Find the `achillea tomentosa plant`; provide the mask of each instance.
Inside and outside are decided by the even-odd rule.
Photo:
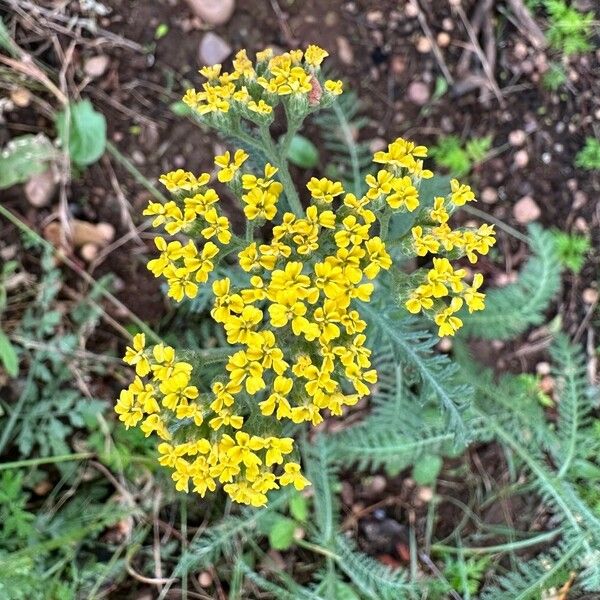
[[[436,324],[440,336],[454,335],[463,323],[457,313],[464,307],[470,312],[484,309],[483,276],[477,272],[469,283],[467,269],[454,267],[450,260],[466,256],[472,264],[495,243],[493,226],[452,229],[449,223],[453,211],[476,198],[470,188],[452,179],[450,193],[428,204],[419,197],[420,182],[434,175],[422,165],[428,149],[400,137],[374,155],[375,172],[366,176],[367,192],[361,199],[345,191],[342,182],[313,178],[306,185],[312,199],[304,210],[284,159],[293,136],[309,113],[331,106],[342,90],[341,81],[324,80],[320,66],[328,52],[312,44],[305,51],[295,50],[274,57],[270,49],[258,53],[254,64],[243,49],[235,56],[232,73],[222,72],[220,64],[199,71],[207,80],[200,91],[188,90],[183,100],[205,123],[229,137],[237,137],[245,148],[215,157],[218,179],[241,204],[246,218],[245,237],[236,234],[220,206],[220,193],[211,185],[211,175],[178,170],[159,177],[174,199],[165,204],[151,202],[143,214],[154,216],[154,227],[162,227],[171,238],[155,237],[159,255],[147,264],[154,275],[166,278],[169,296],[178,301],[198,295],[200,285],[211,285],[214,301],[210,316],[224,327],[229,347],[224,349],[222,374],[207,382],[200,359],[184,360],[174,349],[163,344],[147,347],[144,334],[137,334],[124,359],[137,370],[134,382],[122,393],[115,409],[127,427],[139,425],[145,435],[157,434],[160,464],[172,468],[176,489],[204,494],[220,485],[235,502],[257,506],[265,505],[268,491],[289,484],[300,490],[310,483],[303,475],[292,438],[285,435],[292,423],[318,425],[327,413],[341,415],[344,407],[356,404],[377,380],[360,306],[378,292],[377,280],[385,275],[395,291],[388,304],[398,302],[413,314],[422,313]],[[406,275],[391,257],[433,256],[433,266]],[[389,223],[401,213],[412,213],[415,219],[410,233],[398,236]],[[276,143],[269,129],[280,106],[287,119],[287,133]],[[232,277],[210,277],[217,265],[230,271]],[[257,227],[272,226],[263,240],[256,235]],[[173,237],[187,235],[187,243]]]

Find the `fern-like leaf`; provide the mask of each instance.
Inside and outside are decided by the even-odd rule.
[[[438,341],[430,332],[414,328],[418,322],[413,318],[393,319],[383,311],[363,303],[362,310],[378,331],[378,336],[391,344],[399,359],[415,370],[419,377],[422,385],[419,395],[423,401],[435,399],[440,402],[447,417],[449,429],[456,437],[456,445],[464,445],[471,436],[463,418],[463,412],[468,407],[472,392],[470,386],[457,382],[458,366],[450,361],[446,355],[437,353],[434,348]]]
[[[529,229],[530,246],[533,254],[525,264],[516,282],[505,287],[489,290],[487,294],[485,310],[465,316],[463,334],[485,339],[495,339],[504,340],[514,337],[533,325],[538,325],[544,321],[544,313],[560,288],[560,267],[552,234],[536,225],[531,225]]]
[[[320,112],[315,116],[314,120],[320,130],[324,145],[330,155],[330,162],[336,165],[337,172],[336,176],[344,182],[347,190],[358,196],[363,194],[365,187],[363,177],[371,162],[372,156],[368,145],[357,141],[361,129],[366,123],[366,119],[359,116],[361,104],[355,93],[351,91],[343,94],[337,98],[330,110]]]
[[[518,569],[500,578],[494,587],[484,590],[481,600],[538,600],[541,596],[543,591],[555,583],[553,579],[564,571],[568,573],[568,567],[576,557],[581,547],[581,542],[575,542],[569,546],[562,545],[539,557],[530,561],[518,562]]]
[[[407,580],[404,570],[393,570],[367,555],[355,549],[353,543],[343,535],[337,535],[335,539],[335,548],[339,558],[337,562],[338,566],[350,579],[358,590],[369,600],[402,600],[415,597],[416,586]]]

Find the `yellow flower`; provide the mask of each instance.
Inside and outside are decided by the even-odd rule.
[[[210,206],[218,201],[219,197],[214,189],[208,189],[203,193],[198,193],[191,197],[185,198],[184,201],[185,208],[193,211],[196,215],[203,216],[210,207]]]
[[[280,484],[284,486],[293,484],[296,490],[300,491],[311,483],[301,474],[301,466],[297,463],[288,462],[284,467],[284,474],[279,477]]]
[[[392,193],[387,196],[386,200],[388,204],[392,209],[405,208],[410,212],[414,211],[419,205],[419,198],[417,189],[414,186],[410,177],[406,176],[401,178],[394,178],[391,183]]]
[[[233,161],[231,158],[231,154],[228,150],[222,155],[215,156],[214,163],[220,168],[218,175],[218,180],[223,183],[231,181],[241,166],[248,158],[248,154],[239,148],[234,154]]]
[[[180,190],[189,190],[191,187],[191,180],[192,174],[181,169],[175,171],[169,172],[160,176],[159,181],[166,187],[168,191],[172,192]]]
[[[305,51],[304,56],[305,62],[309,65],[313,67],[319,67],[324,59],[329,56],[328,52],[316,45],[309,45]]]
[[[370,199],[376,199],[383,194],[389,194],[392,188],[392,183],[394,179],[393,173],[384,169],[380,169],[377,173],[376,177],[371,174],[366,175],[365,181],[370,188],[367,193],[367,197]]]
[[[313,198],[323,200],[324,202],[331,203],[334,197],[338,196],[344,192],[343,185],[339,182],[334,182],[326,178],[318,179],[313,176],[307,185],[308,190],[310,191]]]
[[[471,190],[470,186],[464,184],[460,184],[457,179],[451,179],[451,199],[453,203],[457,206],[461,206],[468,202],[475,201],[475,195]]]
[[[324,84],[325,90],[331,94],[335,96],[343,94],[343,82],[340,80],[326,80]]]
[[[258,103],[254,100],[250,100],[247,105],[248,109],[259,114],[266,115],[272,114],[273,110],[272,106],[268,104],[261,98]]]
[[[202,75],[208,80],[210,81],[218,79],[222,66],[221,64],[217,64],[210,66],[205,66],[200,69],[199,72]]]
[[[209,239],[216,235],[219,242],[223,244],[227,244],[230,242],[232,235],[229,226],[229,220],[224,216],[219,216],[215,208],[211,208],[205,212],[204,218],[208,225],[206,228],[202,229],[201,234],[207,239]]]
[[[253,306],[245,306],[239,316],[232,315],[225,321],[224,325],[227,336],[228,342],[232,344],[241,343],[250,345],[260,342],[260,336],[255,330],[256,326],[262,321],[263,314],[261,310]]]
[[[481,286],[483,282],[483,275],[480,273],[475,273],[472,286],[468,287],[464,290],[463,297],[470,313],[485,309],[485,294],[477,291]]]
[[[463,300],[458,297],[454,297],[451,302],[451,305],[437,313],[434,317],[434,321],[439,328],[438,333],[439,337],[449,336],[453,336],[462,325],[462,320],[454,315],[462,306]]]
[[[192,281],[193,272],[184,267],[179,267],[169,266],[165,272],[169,287],[168,295],[173,298],[178,302],[182,301],[185,295],[186,296],[191,299],[196,297],[198,290],[197,284]]]
[[[418,314],[422,310],[430,310],[433,306],[433,291],[431,285],[419,285],[411,294],[405,305],[408,311],[414,314]]]
[[[430,212],[430,218],[434,221],[438,223],[443,224],[447,222],[449,218],[449,215],[445,207],[445,198],[441,197],[435,197],[434,200],[434,208]]]
[[[149,361],[145,355],[145,333],[139,333],[134,336],[132,345],[133,347],[127,347],[125,356],[123,360],[128,364],[134,366],[137,374],[142,377],[146,375],[150,372],[150,365]]]
[[[377,163],[389,164],[398,167],[409,167],[413,165],[415,158],[425,158],[427,155],[427,148],[424,146],[415,146],[415,144],[402,138],[398,138],[388,146],[387,152],[383,151],[376,152],[372,160]]]
[[[413,240],[413,246],[415,251],[418,256],[424,256],[429,252],[433,254],[438,252],[440,245],[438,241],[434,237],[429,234],[423,235],[423,230],[421,226],[416,226],[411,229]]]
[[[272,220],[275,216],[277,212],[276,204],[277,202],[277,196],[265,190],[255,187],[246,194],[242,195],[242,200],[247,204],[244,208],[244,213],[249,220],[253,220],[259,218],[267,220]]]

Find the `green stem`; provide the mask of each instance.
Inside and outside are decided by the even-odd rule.
[[[245,241],[249,244],[252,242],[254,238],[254,234],[255,222],[254,220],[247,220],[246,223]]]
[[[389,225],[391,217],[391,212],[387,206],[384,211],[379,220],[380,222],[380,237],[382,241],[386,242],[389,230]]]
[[[90,452],[82,452],[84,453],[79,453],[32,459],[28,459],[10,462],[0,463],[0,471],[49,464],[53,464],[70,461],[85,460],[94,457],[94,453]]]
[[[471,555],[490,554],[495,554],[519,550],[543,543],[552,539],[561,533],[560,529],[543,533],[533,537],[523,540],[496,545],[483,547],[465,547],[457,548],[453,546],[449,546],[444,544],[432,544],[431,547],[432,552],[459,554]]]

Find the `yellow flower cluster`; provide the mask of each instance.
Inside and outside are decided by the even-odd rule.
[[[337,415],[369,394],[378,374],[372,365],[360,304],[370,302],[376,277],[393,266],[386,244],[390,221],[395,213],[414,213],[416,222],[409,240],[401,243],[417,256],[433,255],[433,268],[414,278],[417,285],[406,296],[406,308],[413,313],[426,312],[438,325],[440,335],[452,335],[462,324],[456,313],[465,304],[470,311],[483,309],[482,276],[476,273],[471,285],[465,284],[466,269],[455,269],[448,258],[466,256],[473,263],[494,244],[494,228],[483,224],[478,230],[452,230],[448,223],[454,209],[474,200],[472,189],[453,180],[449,196],[436,198],[430,207],[419,196],[421,181],[434,175],[423,165],[428,150],[400,137],[372,157],[378,169],[365,177],[366,193],[360,197],[346,191],[341,182],[313,177],[306,185],[311,199],[304,211],[298,200],[293,212],[278,212],[278,202],[290,175],[273,151],[259,174],[248,169],[248,154],[240,149],[214,157],[218,183],[223,184],[239,199],[247,221],[245,240],[233,232],[208,173],[195,174],[181,169],[162,175],[159,180],[174,197],[165,204],[151,201],[143,213],[167,233],[154,238],[158,256],[147,263],[153,275],[166,277],[169,296],[177,301],[198,296],[200,285],[210,285],[213,299],[210,316],[223,327],[228,344],[222,372],[203,371],[192,353],[184,361],[172,347],[160,344],[147,348],[143,333],[135,336],[123,359],[137,371],[133,383],[121,393],[115,410],[126,427],[139,426],[146,436],[157,435],[160,464],[170,468],[178,490],[207,494],[221,487],[236,502],[258,506],[266,504],[268,491],[292,484],[299,491],[309,484],[295,459],[294,440],[281,432],[292,424],[321,424],[326,414]],[[259,53],[253,64],[242,50],[235,56],[232,73],[221,72],[221,64],[201,69],[207,80],[200,92],[188,90],[183,100],[198,113],[253,120],[264,135],[277,102],[294,100],[285,110],[306,116],[309,108],[342,92],[341,81],[319,81],[320,65],[328,53],[316,45],[275,56],[269,49]],[[234,277],[216,277],[213,273],[218,262],[237,255]],[[270,231],[258,241],[254,237],[254,227],[270,223]]]
[[[126,363],[135,366],[136,376],[133,383],[121,393],[115,410],[127,428],[141,423],[140,429],[148,436],[155,431],[161,441],[158,445],[159,464],[173,469],[172,477],[177,490],[187,492],[191,489],[203,496],[209,491],[213,492],[219,483],[234,501],[255,506],[265,505],[267,498],[266,493],[281,486],[293,485],[299,491],[309,484],[301,473],[300,464],[285,459],[293,450],[293,439],[285,437],[258,436],[239,431],[243,422],[242,417],[217,418],[211,420],[207,429],[204,415],[221,410],[233,401],[231,394],[237,387],[214,384],[213,391],[217,390],[212,399],[192,384],[193,368],[188,362],[177,360],[173,347],[160,344],[148,349],[145,345],[144,333],[135,335],[132,346],[127,348],[124,359]],[[211,428],[218,430],[226,425],[232,426],[231,433],[210,434]],[[273,469],[280,465],[281,474],[275,476]]]
[[[281,97],[296,95],[305,95],[312,106],[319,103],[323,90],[331,97],[342,93],[342,81],[325,80],[322,85],[318,78],[322,61],[328,56],[328,52],[317,46],[311,45],[304,51],[294,50],[275,56],[270,48],[257,53],[255,64],[249,59],[245,50],[239,50],[233,61],[233,71],[224,73],[220,64],[204,67],[199,71],[207,80],[200,91],[188,89],[182,101],[189,107],[201,115],[213,113],[228,113],[232,107],[245,117],[257,123],[268,122],[272,119],[273,108],[277,105]]]
[[[478,291],[483,282],[483,276],[479,273],[475,274],[472,285],[468,286],[464,280],[467,274],[466,269],[454,269],[448,259],[443,257],[434,257],[433,266],[427,273],[421,284],[414,289],[405,303],[406,308],[415,315],[422,311],[431,316],[438,327],[439,336],[453,336],[462,325],[462,321],[456,314],[465,304],[470,313],[484,309],[485,294]],[[412,249],[417,256],[436,255],[443,251],[450,253],[454,251],[466,256],[472,264],[476,263],[478,258],[477,254],[486,255],[495,242],[495,234],[493,225],[483,224],[476,230],[452,230],[448,223],[450,215],[455,208],[475,200],[475,196],[469,185],[461,185],[456,179],[452,179],[449,196],[434,198],[434,204],[428,215],[429,224],[425,226],[417,225],[412,228]],[[449,302],[444,302],[442,298],[448,298]]]

